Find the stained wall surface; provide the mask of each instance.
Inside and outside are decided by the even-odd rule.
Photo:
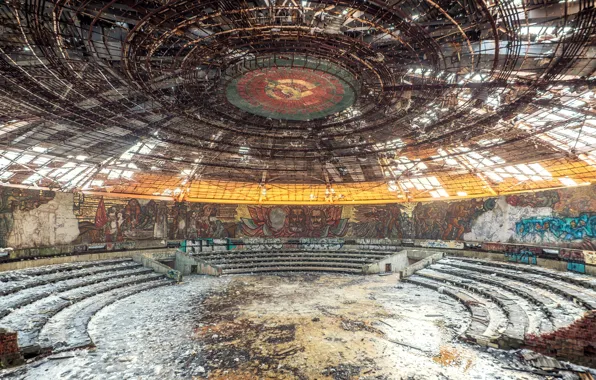
[[[331,238],[338,237],[455,240],[513,243],[526,243],[596,250],[596,186],[581,187],[480,199],[373,205],[345,205],[279,206],[194,203],[105,197],[80,194],[69,194],[47,191],[0,188],[0,243],[2,247],[22,248],[50,246],[64,244],[81,244],[159,239],[171,239],[260,237],[275,238]]]

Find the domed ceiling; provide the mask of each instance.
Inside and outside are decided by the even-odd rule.
[[[437,0],[403,1],[192,0],[104,1],[26,0],[0,3],[0,180],[9,185],[207,201],[294,203],[403,201],[491,195],[588,183],[596,179],[595,47],[596,17],[594,1],[533,1]]]

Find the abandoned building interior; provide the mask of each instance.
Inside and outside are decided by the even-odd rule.
[[[0,380],[174,379],[255,380],[547,379],[594,380],[596,367],[596,0],[0,0]]]

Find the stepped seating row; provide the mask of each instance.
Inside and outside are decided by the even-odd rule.
[[[245,257],[263,255],[271,256],[284,255],[302,255],[306,254],[335,256],[352,255],[359,257],[384,257],[394,254],[399,251],[375,251],[353,250],[231,250],[229,251],[205,251],[194,255],[196,255],[207,259],[212,257],[217,258],[227,258],[225,257],[233,258],[239,256]]]
[[[51,272],[46,271],[42,272],[38,272],[34,275],[22,273],[16,273],[12,275],[12,280],[5,283],[0,290],[0,296],[11,294],[24,289],[38,286],[82,277],[100,273],[123,271],[137,268],[140,266],[130,259],[111,261],[102,262],[91,266],[86,264],[83,266],[74,266],[66,268],[66,270],[58,271],[55,269]]]
[[[596,301],[596,293],[589,284],[591,280],[589,276],[571,282],[535,271],[536,272],[523,271],[524,265],[507,264],[506,268],[487,265],[457,258],[446,258],[416,273],[405,281],[437,290],[463,303],[472,314],[472,321],[462,338],[487,346],[494,346],[502,348],[516,348],[522,345],[527,334],[540,334],[560,329],[569,325],[583,316],[586,311],[592,310]],[[496,328],[501,323],[496,320],[505,316],[505,323]]]
[[[92,343],[87,331],[87,325],[92,316],[104,307],[122,298],[144,291],[173,283],[162,275],[131,260],[111,260],[51,266],[2,274],[3,278],[14,278],[4,284],[9,287],[0,296],[0,327],[18,332],[19,347],[27,354],[33,356],[42,352],[47,352],[57,349],[69,349],[88,346]]]
[[[339,251],[323,251],[274,250],[270,251],[237,251],[203,252],[194,256],[194,257],[207,263],[221,268],[223,274],[231,274],[274,271],[320,271],[354,273],[361,273],[364,265],[371,264],[397,252],[368,252],[351,250]]]
[[[482,273],[495,274],[500,277],[509,278],[514,280],[521,279],[525,282],[539,288],[543,288],[562,295],[580,304],[588,310],[596,310],[596,292],[590,287],[585,285],[589,281],[579,281],[579,285],[553,276],[547,276],[541,273],[528,271],[527,265],[521,264],[517,265],[513,264],[507,264],[508,268],[492,266],[489,261],[475,261],[455,259],[451,258],[450,265],[461,269],[468,269]],[[589,279],[590,275],[585,277]]]
[[[0,282],[5,282],[17,280],[27,277],[46,275],[61,272],[66,272],[86,268],[95,267],[99,265],[103,266],[116,264],[133,261],[131,258],[124,258],[122,259],[108,260],[81,262],[70,263],[51,265],[34,268],[10,271],[6,272],[0,272]]]
[[[486,346],[490,344],[493,333],[489,330],[490,314],[487,308],[483,303],[481,298],[477,297],[465,292],[452,287],[445,286],[441,283],[421,276],[415,275],[404,280],[408,282],[435,290],[447,295],[459,301],[468,309],[472,316],[470,325],[468,327],[463,338],[481,343]]]
[[[596,279],[595,277],[578,273],[564,272],[542,267],[530,265],[521,265],[509,263],[486,260],[469,258],[452,257],[452,259],[470,263],[489,266],[506,269],[511,269],[553,278],[562,281],[589,288],[596,290]]]

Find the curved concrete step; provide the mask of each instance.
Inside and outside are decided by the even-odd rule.
[[[11,294],[24,289],[29,289],[34,287],[82,277],[108,272],[113,272],[123,270],[127,270],[142,267],[141,265],[132,261],[125,261],[111,265],[105,265],[89,267],[62,272],[54,272],[49,274],[34,276],[29,276],[7,283],[0,291],[0,296]]]
[[[417,275],[429,278],[439,282],[446,282],[453,286],[462,288],[481,295],[486,298],[490,299],[503,310],[508,319],[508,323],[506,329],[498,340],[499,347],[504,348],[518,348],[522,345],[525,335],[529,328],[530,324],[529,318],[524,310],[514,299],[492,287],[485,287],[469,280],[463,280],[457,277],[433,271],[432,269],[424,269],[416,273]]]
[[[208,258],[193,256],[206,262],[216,265],[220,263],[231,262],[236,262],[256,260],[271,258],[271,259],[280,258],[293,258],[316,259],[323,259],[333,261],[344,261],[371,262],[380,260],[388,256],[361,255],[347,254],[324,254],[302,253],[289,253],[285,254],[268,254],[248,255],[216,256]]]
[[[572,323],[577,319],[583,316],[585,311],[570,300],[550,291],[518,281],[507,278],[477,272],[470,270],[453,267],[444,260],[440,260],[433,268],[434,270],[451,274],[464,278],[468,278],[480,282],[496,286],[516,294],[526,299],[539,307],[549,320],[553,330],[564,327]],[[548,331],[548,325],[543,330]]]
[[[318,257],[302,257],[295,256],[291,257],[266,257],[258,258],[238,259],[234,259],[215,261],[206,261],[210,264],[225,267],[234,264],[250,263],[273,262],[288,262],[297,261],[320,262],[337,263],[356,264],[360,266],[378,261],[373,259],[346,259],[340,258]]]
[[[316,250],[318,251],[298,250],[273,250],[271,251],[227,251],[205,252],[191,255],[198,259],[207,261],[211,259],[218,258],[224,259],[233,257],[270,256],[304,255],[321,256],[354,257],[362,257],[381,258],[396,254],[400,251],[371,251],[367,252],[361,251],[331,251],[333,250],[326,251]]]
[[[120,259],[91,261],[68,263],[43,266],[34,268],[17,270],[5,272],[0,272],[0,282],[4,282],[17,280],[21,277],[27,277],[45,275],[60,272],[64,272],[86,268],[99,266],[110,265],[126,262],[131,262],[133,258],[124,258]]]
[[[269,262],[265,262],[243,263],[233,264],[219,265],[223,270],[232,269],[248,268],[257,267],[280,266],[305,266],[324,267],[347,268],[353,268],[362,271],[362,264],[359,263],[357,264],[340,262],[338,263],[323,261],[312,261],[290,260],[286,261],[282,260],[272,260]]]
[[[113,272],[102,273],[84,277],[57,282],[25,289],[19,291],[12,294],[0,297],[0,319],[4,318],[14,310],[23,307],[36,301],[44,298],[54,293],[62,292],[98,283],[104,282],[108,280],[140,274],[153,273],[151,269],[140,266],[131,269]]]
[[[518,264],[478,259],[455,257],[449,257],[449,259],[461,261],[469,263],[519,271],[550,277],[555,279],[579,286],[594,290],[596,290],[596,277],[579,273],[563,272],[552,269],[524,264]]]
[[[231,269],[224,269],[222,274],[238,274],[243,273],[266,272],[296,271],[312,271],[333,272],[337,272],[359,274],[363,273],[361,269],[341,268],[336,267],[314,266],[256,266],[251,268]]]
[[[460,338],[464,340],[485,346],[498,347],[497,340],[500,334],[494,329],[495,321],[491,320],[491,313],[484,300],[480,297],[431,279],[423,277],[417,275],[413,275],[403,280],[404,281],[438,291],[456,300],[464,305],[471,315],[471,320],[470,324],[464,333]]]
[[[29,304],[15,311],[0,321],[0,326],[6,327],[11,330],[19,332],[19,346],[23,348],[36,346],[38,342],[38,337],[41,330],[47,321],[54,315],[68,306],[95,295],[115,289],[159,279],[164,277],[162,274],[151,272],[115,278],[106,281],[72,289],[62,292],[56,294],[52,294],[44,298]]]
[[[587,289],[568,283],[540,275],[489,266],[460,261],[449,260],[445,262],[454,267],[489,274],[495,273],[499,276],[511,279],[521,281],[556,292],[572,300],[581,305],[588,310],[596,310],[596,297],[586,293],[592,291]]]
[[[50,349],[54,352],[59,352],[79,348],[92,346],[93,342],[88,333],[88,325],[92,317],[102,309],[117,301],[141,292],[167,285],[173,285],[172,281],[164,278],[161,278],[144,283],[136,284],[112,290],[90,297],[71,305],[60,311],[49,319],[41,330],[38,340],[42,349]]]

